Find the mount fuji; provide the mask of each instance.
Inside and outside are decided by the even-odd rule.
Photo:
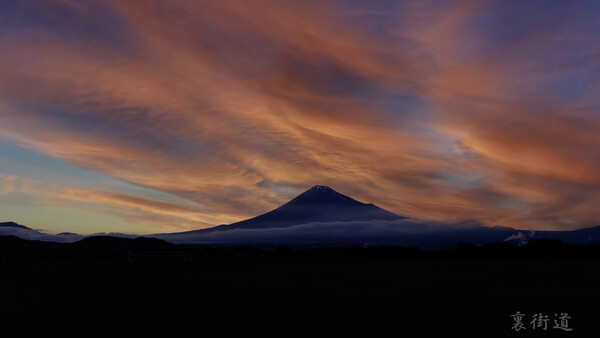
[[[411,221],[409,217],[401,216],[369,203],[363,203],[340,193],[327,186],[316,185],[288,202],[273,210],[249,219],[229,224],[224,224],[209,228],[175,233],[154,234],[150,236],[173,242],[212,243],[251,243],[278,242],[282,243],[338,241],[340,233],[343,237],[351,236],[355,237],[357,230],[361,234],[373,224],[379,222],[387,223],[392,222]]]
[[[272,243],[295,245],[366,243],[374,245],[398,245],[405,246],[414,245],[424,248],[441,248],[453,246],[460,242],[466,242],[478,245],[491,242],[508,242],[516,244],[526,243],[529,239],[552,238],[563,239],[567,242],[584,244],[598,241],[600,237],[600,227],[571,231],[530,231],[501,226],[488,227],[474,221],[450,222],[425,221],[398,215],[371,204],[363,203],[340,193],[327,186],[316,185],[276,209],[246,220],[234,223],[221,225],[210,228],[174,233],[155,234],[150,236],[177,243],[258,245]]]
[[[181,232],[144,235],[174,243],[190,244],[267,246],[282,244],[301,246],[324,245],[386,245],[415,246],[434,249],[451,247],[462,241],[477,245],[494,242],[505,242],[521,245],[531,240],[547,238],[561,240],[566,243],[579,244],[600,243],[600,226],[566,231],[543,231],[521,230],[511,227],[499,226],[489,227],[475,221],[446,222],[421,220],[398,215],[371,204],[363,203],[340,193],[326,186],[316,185],[276,209],[246,220],[203,229]],[[78,241],[86,237],[103,235],[117,237],[134,238],[138,235],[114,233],[107,234],[103,233],[87,236],[69,233],[51,235],[11,222],[0,223],[0,236],[12,235],[25,239],[68,243]]]
[[[407,217],[400,216],[371,204],[366,204],[355,200],[334,190],[327,186],[316,185],[285,204],[271,211],[247,220],[206,229],[208,231],[217,231],[237,229],[257,229],[286,227],[315,222],[339,222],[407,219]]]

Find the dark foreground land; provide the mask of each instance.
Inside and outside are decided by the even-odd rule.
[[[163,242],[145,239],[131,240],[104,238],[89,239],[85,243],[65,244],[33,243],[6,237],[0,239],[0,316],[3,326],[14,323],[60,328],[82,323],[89,328],[127,327],[151,332],[158,326],[166,327],[174,333],[181,329],[188,333],[170,336],[190,336],[189,329],[195,330],[192,336],[209,336],[208,331],[217,330],[222,335],[233,332],[243,336],[276,334],[283,337],[299,334],[314,336],[330,335],[424,337],[460,336],[475,333],[482,337],[541,336],[586,337],[600,330],[600,249],[597,245],[573,246],[550,240],[539,240],[521,247],[501,243],[477,247],[466,244],[444,251],[423,251],[416,248],[386,247],[356,247],[291,250],[286,247],[269,250],[240,247],[223,248],[169,245]],[[535,313],[548,316],[547,329],[542,326],[534,328],[531,322]],[[524,330],[512,331],[516,310],[524,314]],[[562,312],[569,315],[567,326],[574,331],[553,328]]]

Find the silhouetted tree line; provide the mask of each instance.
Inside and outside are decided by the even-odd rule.
[[[367,246],[355,245],[309,248],[293,248],[284,244],[267,248],[237,245],[227,246],[218,246],[171,244],[161,240],[149,238],[126,239],[104,236],[96,238],[89,238],[71,244],[23,240],[12,236],[0,236],[0,261],[30,259],[84,260],[105,259],[126,259],[127,254],[137,250],[152,251],[180,251],[197,258],[209,259],[213,258],[242,259],[258,259],[273,257],[280,259],[363,259],[367,260],[382,259],[475,259],[547,258],[558,259],[564,258],[595,259],[600,258],[600,244],[594,243],[583,245],[568,244],[556,239],[540,239],[530,240],[526,245],[515,245],[507,242],[489,243],[482,245],[461,242],[451,248],[435,250],[427,250],[414,246]]]
[[[534,239],[523,245],[517,245],[506,242],[498,242],[475,245],[471,243],[460,242],[452,248],[433,250],[420,248],[416,246],[343,246],[332,248],[308,248],[292,249],[286,245],[279,245],[273,250],[260,249],[251,247],[238,246],[221,249],[221,253],[234,253],[240,256],[248,255],[299,257],[316,257],[320,256],[343,257],[361,259],[391,259],[398,258],[419,259],[462,258],[480,259],[487,258],[521,258],[525,257],[538,258],[600,258],[600,244],[594,243],[583,245],[565,243],[557,239]],[[205,249],[209,251],[214,249]]]
[[[563,243],[560,239],[540,239],[530,240],[526,245],[515,245],[507,242],[495,243],[488,243],[480,246],[476,246],[470,243],[460,243],[451,249],[443,250],[439,252],[450,256],[459,257],[484,257],[507,258],[513,257],[516,258],[522,257],[541,258],[568,258],[572,257],[583,258],[600,258],[600,245],[597,243],[592,243],[585,245]]]
[[[366,247],[354,245],[322,248],[299,248],[293,249],[283,244],[270,249],[259,248],[248,246],[236,246],[216,248],[209,246],[188,246],[188,250],[200,255],[209,255],[225,257],[233,257],[243,259],[261,257],[276,257],[290,259],[316,258],[347,259],[363,259],[367,260],[382,259],[479,259],[543,258],[560,259],[562,258],[595,259],[600,258],[600,243],[591,243],[586,245],[568,244],[556,239],[534,239],[523,245],[517,245],[506,242],[497,242],[480,245],[475,245],[471,243],[460,242],[452,248],[433,250],[420,248],[416,246],[372,246]]]

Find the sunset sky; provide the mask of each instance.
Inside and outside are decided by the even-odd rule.
[[[394,1],[221,0],[217,1],[105,0],[2,0],[0,8],[0,221],[13,221],[50,232],[118,232],[142,234],[191,230],[242,220],[269,211],[315,185],[327,185],[341,193],[407,217],[444,221],[469,220],[524,229],[576,229],[600,224],[600,1],[482,1]]]

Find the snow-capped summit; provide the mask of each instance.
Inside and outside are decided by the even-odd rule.
[[[310,191],[311,191],[315,194],[320,194],[320,193],[324,194],[328,194],[337,198],[344,200],[347,198],[343,195],[334,190],[327,186],[315,185],[314,187],[309,190]]]

